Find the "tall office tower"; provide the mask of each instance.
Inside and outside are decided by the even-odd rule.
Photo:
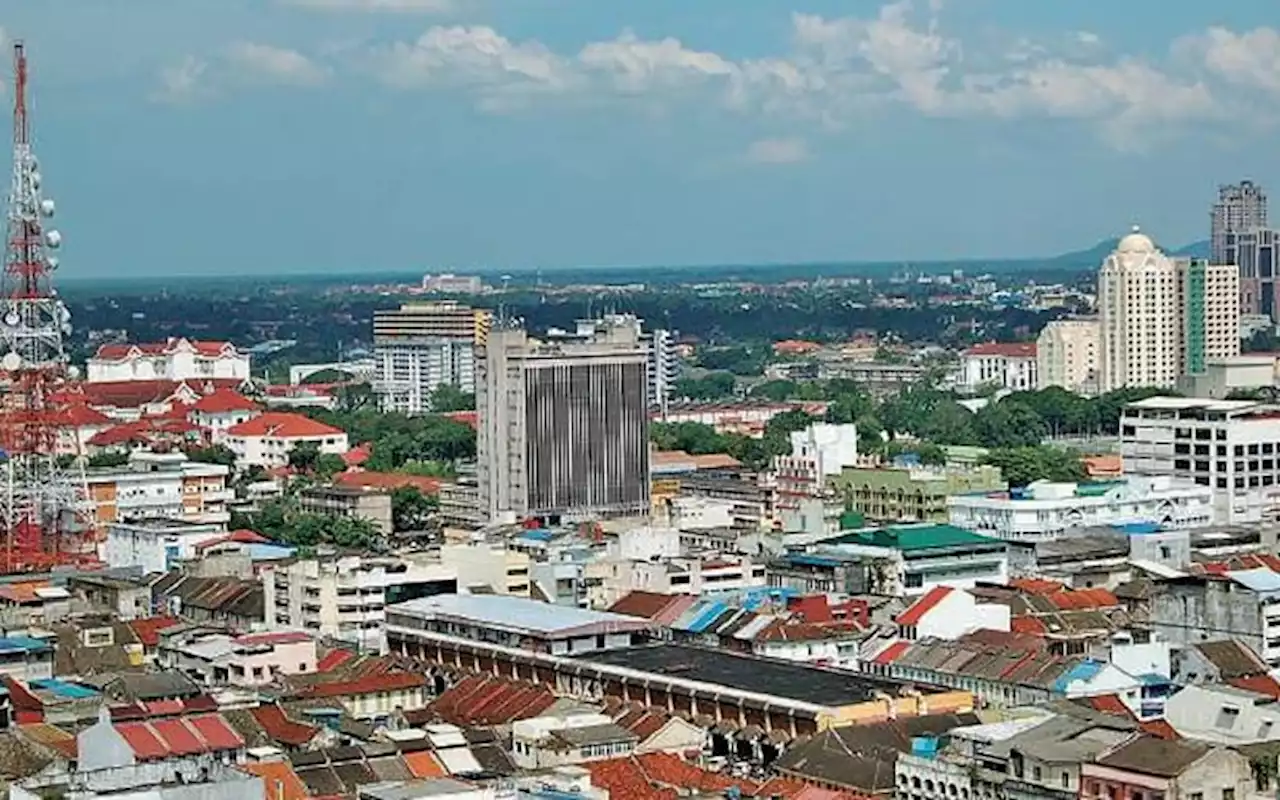
[[[1049,322],[1042,331],[1037,341],[1037,374],[1040,388],[1056,386],[1078,394],[1092,395],[1098,391],[1100,354],[1100,324],[1098,319],[1062,319]]]
[[[405,304],[400,309],[376,311],[374,317],[374,349],[377,371],[374,387],[383,410],[415,414],[430,411],[431,396],[440,386],[451,385],[467,393],[475,392],[475,348],[484,342],[491,325],[491,313],[447,301],[443,302]]]
[[[478,418],[477,467],[481,511],[491,522],[508,522],[531,517],[555,519],[647,514],[650,504],[647,387],[647,349],[633,317],[612,317],[579,326],[578,334],[555,332],[543,342],[528,336],[519,321],[498,321],[478,350],[476,392]]]
[[[1261,228],[1242,232],[1230,232],[1225,235],[1226,253],[1222,262],[1239,266],[1240,293],[1239,302],[1241,313],[1251,315],[1265,315],[1275,322],[1280,321],[1280,286],[1277,282],[1277,271],[1280,267],[1277,257],[1280,246],[1280,232],[1270,229]]]
[[[1120,241],[1115,251],[1107,257],[1098,276],[1099,335],[1099,391],[1105,392],[1128,386],[1174,387],[1180,375],[1203,372],[1205,361],[1239,355],[1239,270],[1233,265],[1213,265],[1168,257],[1136,228]]]
[[[1235,264],[1244,267],[1229,257],[1227,234],[1246,233],[1268,226],[1267,196],[1260,186],[1246,180],[1236,184],[1226,185],[1219,187],[1219,197],[1211,211],[1211,247],[1210,262],[1216,264]]]

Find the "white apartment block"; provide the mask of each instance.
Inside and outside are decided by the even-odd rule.
[[[1105,259],[1098,279],[1098,305],[1100,317],[1100,391],[1105,392],[1128,386],[1174,387],[1182,374],[1203,372],[1207,360],[1239,355],[1239,269],[1233,265],[1213,265],[1168,257],[1145,235],[1136,230],[1121,239],[1115,251]]]
[[[155,453],[140,451],[131,454],[128,465],[120,467],[86,469],[86,483],[97,523],[101,525],[122,521],[148,519],[173,519],[188,523],[209,523],[224,524],[231,519],[227,504],[235,497],[228,485],[231,470],[223,465],[190,461],[183,453]]]
[[[179,381],[209,379],[222,379],[249,380],[251,373],[249,354],[240,351],[229,342],[189,340],[185,338],[170,338],[167,342],[139,344],[105,344],[99,347],[94,356],[87,360],[86,380],[90,383],[155,380]]]
[[[431,411],[430,402],[433,393],[442,386],[451,385],[466,393],[474,393],[476,374],[475,347],[485,342],[491,323],[491,313],[449,301],[405,304],[398,309],[376,311],[374,318],[374,356],[376,372],[374,386],[383,410],[414,414]]]
[[[1213,490],[1190,479],[1162,475],[1091,484],[1036,482],[1020,490],[956,495],[948,498],[950,523],[959,527],[1011,541],[1034,542],[1052,540],[1075,528],[1143,523],[1154,523],[1165,529],[1188,529],[1215,524]]]
[[[1033,343],[1001,343],[989,342],[971,347],[961,354],[960,388],[971,392],[987,386],[1014,391],[1033,391],[1039,388],[1037,345]]]
[[[1125,474],[1144,476],[1171,476],[1188,480],[1213,491],[1214,519],[1217,524],[1253,523],[1280,520],[1280,407],[1257,402],[1192,398],[1154,397],[1125,406],[1120,424],[1121,451]]]
[[[1097,393],[1099,378],[1101,338],[1100,322],[1096,319],[1063,319],[1049,322],[1042,331],[1037,341],[1037,364],[1039,388],[1058,387],[1080,394],[1091,395]]]

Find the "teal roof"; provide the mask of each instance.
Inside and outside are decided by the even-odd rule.
[[[835,540],[829,540],[824,544],[851,544],[898,549],[905,552],[944,549],[962,548],[981,545],[1005,546],[1003,541],[948,524],[931,524],[927,525],[897,526],[878,529],[867,529],[842,533]]]

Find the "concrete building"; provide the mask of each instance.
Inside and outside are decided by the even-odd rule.
[[[1234,392],[1268,388],[1276,385],[1277,360],[1274,354],[1253,354],[1220,359],[1208,359],[1202,374],[1182,376],[1178,388],[1180,392],[1188,397],[1223,399]]]
[[[1275,602],[1280,596],[1280,574],[1268,568],[1229,571],[1220,576],[1189,575],[1160,582],[1145,603],[1147,621],[1153,634],[1174,645],[1206,647],[1209,640],[1233,639],[1246,646],[1272,668],[1280,668],[1280,605]]]
[[[475,348],[485,343],[491,323],[491,312],[471,308],[452,301],[407,304],[398,309],[376,311],[374,315],[374,353],[377,373],[373,384],[383,410],[414,414],[430,411],[431,396],[439,387],[449,385],[469,394],[475,391],[476,369]]]
[[[289,560],[264,568],[261,573],[265,602],[264,624],[268,629],[278,631],[303,630],[317,636],[338,638],[366,651],[381,652],[385,646],[385,609],[387,605],[418,597],[452,593],[458,590],[457,571],[436,560],[411,560],[394,557],[376,558],[351,555],[320,555],[313,558]]]
[[[858,440],[856,427],[851,424],[838,425],[825,423],[814,423],[804,430],[792,432],[790,436],[792,452],[788,455],[775,458],[770,478],[776,488],[778,514],[783,515],[797,511],[808,498],[822,498],[835,493],[828,491],[828,480],[841,474],[841,470],[858,465]]]
[[[177,671],[189,677],[197,677],[205,685],[251,687],[269,686],[284,676],[314,674],[318,668],[316,639],[312,635],[298,631],[267,632],[233,636],[215,630],[196,628],[162,636],[158,647],[157,664],[163,669]]]
[[[183,338],[171,338],[165,342],[142,344],[113,343],[101,345],[93,356],[87,360],[86,381],[90,383],[109,383],[129,381],[194,381],[214,379],[232,379],[245,382],[251,377],[250,356],[228,342],[196,341]]]
[[[45,800],[54,796],[66,800],[278,800],[283,794],[274,788],[268,793],[263,779],[240,770],[216,757],[203,754],[203,758],[188,757],[179,761],[167,758],[145,760],[121,744],[124,740],[118,737],[111,740],[114,746],[108,753],[119,751],[110,764],[88,768],[81,763],[76,769],[58,770],[53,765],[31,777],[13,782],[7,787],[11,800]],[[178,729],[198,742],[207,723],[202,723],[201,734],[190,733],[181,723]],[[127,728],[134,737],[156,738],[144,728],[140,734]],[[171,746],[166,740],[160,740],[166,751]]]
[[[476,387],[477,423],[477,474],[482,512],[492,521],[503,522],[530,517],[563,518],[643,514],[650,511],[647,354],[636,325],[623,320],[601,325],[588,341],[539,342],[514,323],[496,325],[480,350]]]
[[[1080,800],[1109,800],[1113,798],[1134,798],[1140,793],[1145,797],[1159,797],[1165,800],[1201,800],[1205,797],[1242,800],[1261,800],[1274,794],[1272,773],[1264,773],[1264,781],[1256,781],[1249,757],[1231,748],[1215,747],[1191,740],[1168,741],[1154,736],[1142,736],[1125,743],[1080,766],[1081,782]],[[1267,789],[1258,789],[1258,783],[1266,785]]]
[[[1013,391],[1033,391],[1039,388],[1037,343],[1001,343],[991,342],[974,346],[962,352],[959,385],[962,390],[973,391],[988,386]]]
[[[208,431],[210,441],[215,444],[221,443],[228,429],[258,416],[262,412],[257,403],[229,388],[222,387],[202,397],[189,407],[187,417],[190,422]]]
[[[1120,427],[1121,452],[1126,474],[1142,476],[1169,476],[1190,480],[1214,491],[1214,519],[1219,523],[1253,523],[1280,518],[1280,407],[1253,401],[1216,400],[1196,398],[1154,397],[1125,406]]]
[[[424,292],[448,294],[478,294],[485,288],[481,277],[476,275],[459,275],[451,273],[441,273],[433,275],[429,274],[423,276],[421,287]]]
[[[1189,479],[1159,476],[1093,483],[1057,483],[1038,481],[1023,488],[1000,492],[973,493],[952,496],[947,499],[951,524],[1011,541],[1036,542],[1057,538],[1069,530],[1095,526],[1116,526],[1137,523],[1153,523],[1165,528],[1185,529],[1214,524],[1213,490]]]
[[[1210,215],[1211,235],[1210,239],[1211,259],[1214,263],[1242,265],[1231,257],[1229,235],[1245,233],[1268,227],[1268,198],[1263,188],[1252,181],[1244,180],[1239,183],[1219,186],[1218,201],[1212,207]]]
[[[121,467],[87,468],[85,478],[96,521],[101,525],[125,521],[149,519],[175,519],[190,523],[225,524],[230,518],[228,503],[235,497],[228,485],[230,469],[223,465],[191,461],[181,452],[159,453],[136,451],[130,454],[129,462]]]
[[[664,414],[674,395],[675,382],[679,375],[680,367],[674,332],[662,329],[655,329],[649,333],[642,335],[648,346],[648,395],[650,408]]]
[[[1280,708],[1276,708],[1276,698],[1247,689],[1223,683],[1182,687],[1168,699],[1165,705],[1165,719],[1183,736],[1220,745],[1243,745],[1275,740],[1280,733]]]
[[[299,414],[286,412],[268,412],[226,429],[224,443],[236,456],[238,468],[257,466],[267,469],[285,466],[289,463],[289,455],[295,447],[307,443],[316,445],[321,454],[343,455],[350,449],[347,434],[342,430]]]
[[[184,522],[178,519],[144,519],[133,522],[115,522],[108,525],[102,558],[110,568],[140,568],[144,574],[166,572],[175,567],[178,561],[195,557],[200,543],[216,538],[224,532],[224,525],[211,523],[201,524]]]
[[[847,468],[831,480],[832,485],[847,504],[864,515],[867,520],[886,523],[925,522],[945,522],[949,521],[948,498],[958,494],[1003,491],[1008,487],[998,468],[987,465],[972,467],[932,467],[905,464],[897,466]]]
[[[1098,279],[1098,306],[1100,314],[1100,391],[1105,392],[1127,386],[1174,387],[1181,374],[1203,372],[1207,360],[1239,355],[1239,270],[1233,265],[1213,265],[1169,257],[1135,227],[1134,231],[1121,239],[1115,251],[1105,259]]]
[[[620,726],[607,714],[592,712],[583,712],[558,715],[545,715],[514,722],[511,727],[511,749],[516,766],[526,770],[551,768],[617,758],[624,758],[634,753],[639,743],[639,736]]]
[[[1100,325],[1098,319],[1062,319],[1049,322],[1041,332],[1036,346],[1038,388],[1060,387],[1079,394],[1092,395],[1097,393],[1099,380],[1101,337]]]
[[[367,487],[332,485],[319,485],[304,488],[297,495],[300,508],[308,512],[370,521],[383,536],[392,533],[393,527],[391,493]]]
[[[1276,278],[1280,263],[1277,258],[1280,253],[1280,232],[1264,227],[1256,229],[1230,232],[1225,235],[1225,263],[1237,264],[1240,271],[1240,305],[1242,314],[1263,316],[1273,324],[1280,320],[1280,296]]]

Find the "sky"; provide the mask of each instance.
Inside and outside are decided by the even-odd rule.
[[[1138,224],[1160,242],[1178,245],[1207,237],[1208,210],[1219,184],[1246,178],[1280,187],[1280,34],[1272,0],[1031,2],[1024,0],[306,0],[44,0],[0,3],[0,30],[29,47],[35,148],[63,237],[62,272],[69,277],[201,276],[612,265],[728,264],[1023,257],[1085,248]]]

